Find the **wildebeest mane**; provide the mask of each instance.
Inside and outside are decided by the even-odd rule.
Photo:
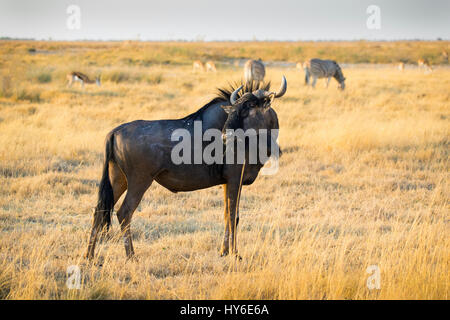
[[[180,120],[189,120],[197,118],[201,114],[212,105],[213,105],[219,102],[229,102],[230,96],[238,87],[242,85],[242,83],[237,82],[233,84],[230,84],[228,88],[217,88],[218,92],[216,97],[199,109],[193,113],[188,115]],[[250,93],[256,90],[261,89],[269,91],[270,87],[270,82],[266,82],[262,83],[260,82],[255,81],[251,82],[246,82],[243,88],[244,89],[239,92],[238,97],[239,98],[244,94],[250,92]]]
[[[262,83],[258,81],[250,81],[245,83],[243,90],[240,91],[238,95],[238,100],[243,95],[246,93],[250,92],[250,93],[259,89],[262,89],[268,91],[270,90],[270,82],[266,82]],[[242,85],[242,83],[235,83],[229,85],[229,88],[218,88],[218,98],[222,98],[224,102],[225,101],[229,101],[231,95],[238,87]]]

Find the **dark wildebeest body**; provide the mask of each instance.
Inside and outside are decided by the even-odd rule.
[[[241,186],[253,183],[264,163],[250,164],[234,164],[217,163],[207,164],[203,162],[199,164],[174,164],[171,158],[172,150],[180,141],[171,141],[172,133],[178,129],[186,129],[194,140],[194,122],[201,121],[203,134],[207,129],[216,129],[223,132],[227,129],[278,129],[277,113],[269,106],[273,99],[284,95],[286,88],[285,77],[278,93],[269,92],[269,85],[263,85],[248,83],[244,89],[244,94],[238,99],[238,93],[243,86],[233,91],[220,90],[221,95],[194,113],[184,118],[176,120],[135,121],[121,125],[110,132],[106,137],[105,150],[105,159],[102,177],[99,188],[99,199],[94,214],[94,221],[86,257],[93,258],[98,233],[105,227],[109,227],[111,212],[115,204],[122,194],[127,191],[125,198],[117,214],[124,238],[127,257],[131,257],[134,253],[131,239],[130,228],[131,217],[146,191],[154,181],[174,192],[197,190],[223,184],[225,195],[225,235],[221,251],[222,255],[228,254],[230,235],[232,252],[237,254],[236,243],[236,229],[238,222],[238,209]],[[276,143],[276,137],[269,137],[268,144]],[[211,142],[203,142],[202,150]],[[191,143],[193,156],[195,143]],[[229,142],[226,135],[224,147]]]

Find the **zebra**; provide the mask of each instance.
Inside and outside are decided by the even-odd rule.
[[[331,60],[312,59],[305,62],[304,66],[305,76],[305,84],[308,85],[311,76],[313,80],[311,84],[314,89],[316,82],[317,78],[327,78],[326,86],[327,88],[332,76],[338,81],[339,85],[338,89],[344,90],[345,86],[345,78],[340,67],[336,62]]]
[[[264,65],[260,59],[256,60],[249,60],[245,63],[244,70],[244,77],[246,82],[256,81],[258,82],[263,81],[265,74],[265,69]]]

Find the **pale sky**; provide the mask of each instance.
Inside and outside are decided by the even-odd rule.
[[[439,37],[445,40],[450,40],[450,0],[311,0],[307,1],[297,0],[225,0],[221,1],[211,0],[121,0],[0,0],[0,37],[64,40],[121,40],[128,39],[153,40],[321,40],[353,40],[357,39],[380,40],[419,39],[435,40]],[[365,11],[369,5],[377,5],[380,9],[381,29],[369,29],[365,24],[370,15]],[[69,15],[66,11],[69,5],[77,5],[80,9],[80,29],[71,30],[66,26]]]

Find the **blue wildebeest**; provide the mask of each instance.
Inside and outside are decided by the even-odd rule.
[[[220,95],[197,111],[181,119],[148,121],[140,120],[122,124],[107,134],[105,144],[105,156],[102,176],[99,187],[97,205],[94,212],[94,219],[86,256],[90,259],[94,256],[95,245],[99,234],[108,229],[111,223],[111,213],[115,204],[123,193],[127,191],[124,201],[117,212],[117,216],[123,236],[127,257],[132,257],[134,253],[130,230],[131,218],[146,191],[154,181],[173,192],[187,192],[207,188],[218,185],[224,185],[225,207],[225,233],[220,255],[229,254],[231,239],[231,252],[237,256],[236,231],[239,220],[239,200],[242,185],[248,185],[253,183],[264,163],[247,164],[248,151],[245,147],[245,162],[240,164],[224,162],[208,164],[203,160],[198,164],[187,163],[175,164],[172,160],[172,150],[178,142],[172,141],[172,133],[178,129],[184,129],[194,138],[194,126],[197,120],[201,122],[203,132],[209,129],[216,129],[223,133],[221,148],[227,149],[229,143],[235,143],[234,138],[228,135],[229,130],[267,129],[269,135],[272,129],[279,129],[277,114],[271,106],[273,99],[283,97],[288,86],[284,76],[278,93],[269,91],[271,84],[262,84],[248,83],[236,89],[219,89]],[[277,137],[268,136],[266,142],[271,150],[274,145],[278,151]],[[195,153],[193,142],[191,152]]]

